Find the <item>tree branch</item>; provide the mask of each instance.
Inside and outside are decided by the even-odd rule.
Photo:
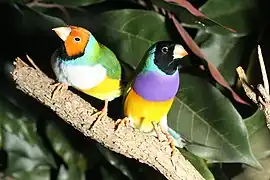
[[[269,86],[267,74],[263,58],[261,50],[260,45],[258,45],[258,57],[261,69],[263,81],[265,90],[268,95],[269,95]]]
[[[247,76],[246,75],[242,67],[240,66],[236,68],[240,81],[245,92],[248,97],[255,103],[259,106],[260,110],[262,110],[264,113],[266,121],[266,125],[270,130],[270,101],[269,88],[269,84],[265,66],[261,50],[260,45],[258,45],[258,56],[261,69],[262,73],[263,80],[264,86],[262,84],[258,84],[257,86],[257,90],[251,85],[248,84]]]
[[[87,102],[75,94],[68,90],[67,91],[63,90],[61,94],[57,93],[52,100],[51,95],[54,89],[52,85],[51,85],[54,81],[48,77],[42,72],[30,67],[18,58],[17,59],[13,73],[12,71],[13,78],[17,86],[17,88],[34,98],[43,104],[51,108],[58,116],[88,137],[95,140],[111,150],[121,154],[127,157],[136,159],[151,166],[162,173],[168,180],[202,180],[203,178],[195,168],[182,156],[178,150],[176,150],[171,157],[171,149],[167,141],[161,142],[155,137],[143,134],[137,130],[130,127],[121,127],[115,132],[115,122],[107,116],[104,120],[94,122],[97,120],[92,115],[96,110]]]

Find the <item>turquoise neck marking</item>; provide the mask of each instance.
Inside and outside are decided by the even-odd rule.
[[[72,60],[64,60],[59,57],[58,56],[58,60],[60,60],[66,65],[85,65],[90,66],[96,64],[96,62],[92,60],[94,59],[96,54],[98,54],[94,52],[97,51],[97,46],[96,46],[98,42],[96,40],[92,34],[90,34],[90,38],[86,46],[85,51],[83,56],[76,58]]]
[[[161,70],[159,68],[154,62],[156,47],[153,48],[153,49],[149,51],[148,56],[146,60],[146,63],[144,68],[143,69],[142,73],[148,72],[150,71],[157,72],[162,75],[169,76],[173,76],[171,75],[169,75],[164,72]],[[176,71],[173,75],[175,75],[178,72]]]

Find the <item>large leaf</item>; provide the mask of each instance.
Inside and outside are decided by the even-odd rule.
[[[234,178],[232,179],[235,180],[254,180],[252,179],[261,180],[268,180],[270,177],[269,169],[270,167],[270,157],[269,159],[270,151],[270,134],[269,130],[266,126],[264,113],[262,111],[258,110],[250,117],[245,119],[244,121],[247,127],[249,134],[250,143],[255,156],[260,159],[260,162],[263,167],[263,170],[257,170],[253,168],[249,167],[245,167],[243,172]]]
[[[258,110],[252,115],[252,116],[244,120],[245,123],[248,130],[250,143],[252,148],[252,150],[255,156],[260,159],[264,158],[270,155],[270,132],[266,125],[264,113],[262,111]]]
[[[68,6],[87,6],[93,4],[99,3],[105,0],[74,0],[76,1],[72,0],[53,0],[51,1],[57,4]]]
[[[97,146],[99,150],[108,162],[113,166],[123,173],[123,175],[127,176],[130,180],[134,179],[132,172],[128,167],[127,163],[126,158],[119,154],[112,151],[111,151],[103,146],[99,144],[97,144]]]
[[[232,28],[236,30],[238,33],[242,33],[246,34],[251,32],[259,27],[259,25],[262,21],[259,17],[259,5],[257,0],[225,0],[227,1],[219,0],[208,0],[200,9],[200,11],[212,19],[213,19],[222,24]]]
[[[76,164],[77,167],[73,167],[73,169],[75,168],[79,168],[75,171],[78,171],[77,173],[79,174],[79,170],[81,174],[85,172],[86,170],[86,166],[87,160],[81,152],[76,151],[74,147],[72,147],[71,142],[68,141],[67,137],[64,136],[63,132],[61,132],[60,128],[55,128],[58,126],[52,122],[48,124],[46,128],[46,133],[52,146],[54,150],[64,161],[66,163],[70,166]]]
[[[16,174],[22,174],[24,176],[28,174],[38,167],[47,167],[46,169],[50,168],[52,166],[51,164],[52,158],[48,155],[43,153],[37,145],[32,145],[15,135],[5,131],[4,130],[3,135],[4,148],[8,153],[8,165],[9,165],[5,172],[5,175],[12,176],[16,176]],[[48,172],[46,175],[46,173],[43,175],[48,177]]]
[[[243,172],[232,179],[233,180],[269,180],[270,178],[270,170],[269,172],[270,166],[270,157],[266,157],[268,158],[262,159],[261,158],[260,162],[263,167],[263,169],[261,170],[255,169],[251,167],[248,167],[244,168]]]
[[[50,180],[51,178],[50,172],[50,168],[47,166],[36,166],[38,167],[33,167],[31,170],[27,171],[18,171],[14,173],[10,176],[8,176],[12,179],[25,180]],[[20,165],[24,163],[30,163],[22,160]]]
[[[207,17],[194,7],[189,2],[185,0],[181,0],[178,4],[176,3],[172,3],[166,2],[163,0],[153,0],[151,1],[159,7],[174,13],[181,21],[182,22],[184,26],[189,27],[200,29],[209,32],[220,34],[230,35],[237,36],[242,36],[242,34],[235,33],[235,31],[229,28],[224,26],[218,22],[214,21]],[[178,0],[173,0],[176,1]]]
[[[181,86],[168,117],[169,124],[172,128],[186,136],[188,139],[205,144],[208,146],[216,147],[217,149],[213,148],[193,146],[189,146],[189,150],[193,153],[210,161],[217,162],[239,162],[248,164],[255,167],[260,167],[260,165],[252,153],[248,138],[248,133],[245,125],[241,117],[227,98],[216,88],[207,82],[200,78],[186,74],[181,74]]]
[[[3,149],[8,152],[8,162],[12,164],[11,161],[19,161],[24,158],[25,160],[35,164],[35,165],[46,165],[50,166],[55,167],[55,162],[52,155],[44,145],[42,140],[37,134],[35,123],[28,117],[20,111],[20,109],[14,106],[10,103],[5,100],[0,99],[0,105],[1,109],[0,114],[1,129],[2,127],[1,133]],[[15,165],[13,166],[9,166],[7,170],[10,174],[17,171]],[[17,168],[27,169],[29,168],[27,163],[19,163],[23,166]]]
[[[17,9],[17,12],[13,12],[14,19],[16,20],[15,27],[19,31],[26,32],[30,35],[34,30],[51,31],[52,28],[59,26],[65,26],[66,24],[62,19],[52,16],[50,16],[32,9],[26,6],[19,4],[15,4],[15,3],[10,5]]]
[[[253,48],[255,42],[252,38],[248,37],[237,37],[220,35],[211,33],[207,33],[201,29],[196,35],[195,40],[200,47],[201,50],[205,55],[208,60],[216,66],[227,82],[232,86],[235,82],[236,72],[235,70],[239,65],[241,61],[248,59],[251,53],[251,49]]]
[[[237,101],[244,104],[248,104],[240,98],[233,90],[229,85],[221,74],[218,70],[207,58],[196,43],[186,31],[184,28],[173,15],[170,14],[169,16],[173,21],[173,22],[177,29],[179,33],[182,37],[185,42],[192,51],[195,54],[199,57],[203,59],[207,62],[207,66],[209,71],[214,79],[221,85],[225,88],[229,90],[232,94],[233,98]]]
[[[123,177],[126,179],[133,180],[147,179],[164,180],[166,179],[163,175],[149,166],[145,164],[140,163],[134,159],[132,159],[125,157],[106,148],[99,144],[97,144],[97,146],[99,150],[105,158],[110,164],[112,166],[124,175]],[[199,165],[200,169],[201,168],[203,167]]]
[[[93,29],[93,33],[96,37],[96,38],[102,42],[115,52],[118,57],[123,61],[135,68],[138,63],[142,58],[147,49],[153,44],[158,41],[163,40],[169,40],[170,38],[166,28],[165,21],[164,17],[154,12],[139,10],[126,9],[124,10],[119,10],[107,12],[100,15],[93,19],[93,21],[98,22]]]
[[[180,151],[185,158],[190,162],[203,177],[206,180],[215,180],[214,176],[213,175],[209,169],[208,168],[206,162],[202,159],[187,151],[183,149],[180,149]]]
[[[60,170],[59,171],[57,180],[85,180],[85,176],[83,172],[82,174],[80,167],[75,164],[74,164],[70,166],[69,166],[67,170],[63,165],[60,166]]]
[[[268,180],[270,177],[269,169],[270,167],[270,157],[269,159],[270,151],[270,134],[269,130],[266,126],[265,119],[265,117],[262,111],[258,110],[250,117],[245,119],[244,121],[247,127],[249,134],[250,143],[255,156],[259,159],[261,164],[263,168],[263,170],[259,170],[249,167],[245,167],[243,172],[237,176],[232,179],[234,180],[254,180],[252,179],[261,180]]]

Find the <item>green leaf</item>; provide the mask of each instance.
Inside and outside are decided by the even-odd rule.
[[[107,46],[114,51],[119,59],[129,64],[134,68],[136,67],[138,63],[142,58],[147,49],[153,44],[158,41],[163,40],[169,40],[170,38],[166,28],[165,22],[165,18],[157,13],[148,11],[140,10],[125,9],[123,10],[118,10],[106,12],[101,14],[92,20],[96,25],[93,30],[93,33],[96,38]]]
[[[255,156],[259,159],[265,158],[266,157],[270,155],[270,143],[267,142],[270,142],[270,132],[268,128],[266,126],[264,113],[262,111],[258,110],[250,117],[245,119],[244,121],[248,130],[249,135],[249,139],[251,146],[253,152]]]
[[[128,167],[126,159],[121,155],[110,150],[97,143],[97,145],[98,149],[109,163],[116,168],[121,171],[123,175],[127,176],[127,177],[132,180],[133,178],[134,180],[132,172]]]
[[[173,22],[179,33],[185,42],[192,51],[194,54],[203,59],[207,62],[207,68],[215,81],[220,85],[230,91],[234,99],[235,100],[240,103],[244,104],[248,104],[246,102],[239,97],[229,85],[221,74],[214,65],[210,62],[209,62],[205,56],[201,51],[199,47],[196,43],[187,32],[184,28],[173,15],[171,18],[173,21]],[[204,62],[203,64],[205,64]]]
[[[176,97],[172,108],[168,116],[168,122],[171,127],[185,136],[189,139],[209,146],[218,148],[218,149],[206,147],[190,146],[188,148],[192,153],[209,161],[220,162],[238,162],[245,163],[251,166],[260,167],[260,165],[252,153],[248,138],[248,133],[245,125],[241,117],[229,100],[225,97],[222,94],[219,90],[204,80],[200,78],[186,74],[181,74],[181,87]]]
[[[33,168],[29,171],[18,171],[14,173],[11,175],[11,179],[22,180],[50,180],[50,168],[47,166],[38,166]],[[20,162],[23,163],[27,163],[24,161]]]
[[[81,170],[76,164],[72,164],[74,165],[69,166],[67,170],[62,164],[60,167],[60,168],[57,180],[85,180],[85,176],[83,171],[82,173]]]
[[[126,179],[133,180],[148,179],[163,180],[167,179],[164,176],[157,171],[151,167],[145,164],[140,163],[137,161],[133,159],[128,158],[112,151],[108,149],[97,143],[97,147],[104,157],[109,163],[109,164],[115,168],[114,172],[115,176],[119,176],[120,175],[116,175],[120,173],[122,178],[118,177],[118,179]],[[108,166],[107,165],[106,169],[113,169]],[[115,173],[118,171],[119,169],[119,173]],[[106,174],[106,172],[103,173]]]
[[[17,13],[16,15],[18,16],[15,24],[17,29],[23,32],[29,32],[27,33],[32,34],[30,33],[37,30],[47,31],[51,31],[52,28],[59,26],[66,26],[66,23],[61,19],[53,16],[47,15],[43,13],[36,11],[24,5],[18,4],[12,4],[12,5],[16,10],[17,8]]]
[[[61,131],[60,128],[57,128],[57,125],[52,122],[46,126],[46,133],[54,150],[64,161],[66,163],[70,166],[76,164],[76,165],[83,173],[86,169],[87,161],[83,154],[77,151],[73,148],[68,140]]]
[[[10,103],[4,99],[0,99],[0,105],[1,109],[0,114],[1,132],[1,136],[3,149],[8,152],[8,158],[10,158],[12,154],[24,157],[36,162],[42,165],[49,165],[55,167],[55,162],[52,155],[44,145],[42,140],[38,135],[35,123],[29,119],[29,117],[24,114],[21,110]],[[9,166],[9,171],[14,172],[14,166]]]
[[[74,0],[76,1],[72,0],[52,0],[53,3],[54,1],[54,3],[66,6],[86,6],[98,3],[105,1],[103,0]]]
[[[52,160],[51,156],[43,153],[40,148],[36,145],[31,145],[27,142],[22,139],[21,139],[15,135],[5,131],[3,132],[4,142],[4,148],[8,153],[8,165],[9,165],[5,172],[5,174],[12,176],[19,172],[29,172],[33,171],[36,167],[47,165],[47,167],[48,167],[52,166],[51,162]]]
[[[219,0],[208,0],[200,9],[201,12],[212,19],[224,25],[234,29],[239,33],[241,33],[246,34],[251,32],[258,27],[262,20],[260,19],[259,18],[259,5],[257,0],[225,0],[227,1]]]
[[[240,62],[249,58],[251,50],[254,45],[254,40],[249,37],[238,37],[218,35],[218,34],[207,33],[201,30],[197,34],[195,38],[196,43],[199,45],[201,50],[205,55],[209,61],[215,65],[228,83],[231,85],[235,84],[236,71],[235,69],[239,66]]]
[[[206,180],[215,180],[214,176],[213,175],[209,169],[208,169],[207,165],[204,160],[183,149],[180,149],[180,151],[185,158],[190,162],[203,177]]]
[[[158,6],[158,7],[163,8],[172,12],[177,16],[183,25],[184,26],[199,29],[209,33],[210,32],[218,34],[229,35],[238,36],[242,36],[242,34],[235,33],[235,32],[224,26],[220,23],[209,18],[210,17],[196,16],[189,11],[185,8],[176,4],[177,3],[170,3],[163,0],[152,0],[152,2]]]
[[[102,166],[101,165],[100,169],[102,176],[102,180],[117,180],[121,179],[121,175],[120,177],[119,174],[115,173],[107,168]]]
[[[270,166],[270,157],[268,157],[264,159],[259,160],[263,168],[262,170],[255,169],[251,167],[246,167],[244,168],[242,173],[231,179],[234,180],[269,180],[270,178],[270,170],[269,172]]]

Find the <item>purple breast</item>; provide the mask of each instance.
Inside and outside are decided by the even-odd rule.
[[[174,98],[178,90],[179,86],[179,73],[178,72],[171,76],[165,75],[160,74],[156,72],[146,72],[137,76],[134,82],[133,87],[134,91],[139,95],[146,100],[151,101],[165,101]]]

